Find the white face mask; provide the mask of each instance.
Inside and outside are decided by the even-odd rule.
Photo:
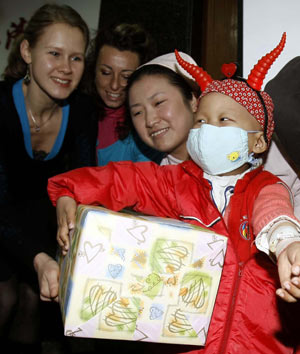
[[[255,133],[260,131],[249,131],[236,127],[219,127],[208,124],[204,124],[199,128],[190,130],[189,136],[187,142],[187,149],[193,161],[202,168],[204,172],[213,175],[218,175],[232,171],[240,167],[246,163],[252,164],[255,159],[253,157],[253,153],[249,155],[248,150],[248,133]]]

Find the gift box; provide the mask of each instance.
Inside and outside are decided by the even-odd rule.
[[[226,237],[196,226],[173,219],[150,217],[129,212],[114,212],[103,208],[78,205],[76,226],[71,239],[71,246],[67,255],[59,260],[61,270],[59,296],[64,326],[65,335],[70,336],[195,345],[205,345],[206,338],[222,271],[227,243]]]

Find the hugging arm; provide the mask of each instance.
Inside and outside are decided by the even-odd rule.
[[[118,211],[126,207],[131,207],[136,211],[151,215],[167,217],[177,217],[174,213],[176,200],[172,184],[169,179],[170,174],[166,173],[167,169],[150,162],[142,162],[138,163],[126,162],[121,162],[117,163],[110,163],[104,167],[84,168],[78,169],[50,178],[48,184],[48,193],[53,204],[57,205],[58,237],[59,244],[64,248],[65,253],[69,246],[68,237],[69,231],[74,227],[75,221],[76,204],[97,205],[101,205],[111,210]]]

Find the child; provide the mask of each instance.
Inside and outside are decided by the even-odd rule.
[[[247,83],[233,78],[215,82],[201,69],[186,63],[178,57],[179,63],[189,70],[201,86],[202,92],[195,127],[190,133],[187,146],[192,159],[175,166],[158,166],[149,162],[135,164],[128,162],[113,164],[100,168],[88,168],[78,169],[49,179],[48,191],[53,204],[57,204],[58,226],[58,243],[68,249],[68,233],[75,219],[76,203],[89,204],[100,204],[117,211],[130,205],[136,211],[154,215],[174,218],[211,228],[217,232],[228,236],[228,245],[221,282],[205,347],[192,353],[291,353],[298,340],[290,331],[296,327],[294,323],[283,323],[287,309],[277,304],[275,292],[279,285],[277,268],[263,253],[258,253],[254,243],[256,235],[256,246],[278,260],[278,269],[281,286],[277,291],[278,295],[288,302],[295,302],[300,296],[299,276],[300,272],[300,224],[293,214],[289,191],[278,178],[256,165],[256,157],[267,149],[274,128],[272,99],[265,93],[259,91],[256,77],[250,74]],[[267,56],[268,65],[263,75],[284,47],[285,35],[278,47]],[[262,77],[260,61],[255,68]]]

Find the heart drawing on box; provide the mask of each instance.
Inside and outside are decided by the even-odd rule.
[[[121,272],[123,268],[121,264],[110,264],[109,263],[108,268],[109,273],[114,279],[118,277],[118,276]]]
[[[217,264],[220,268],[224,268],[223,267],[225,256],[225,254],[223,249],[221,249],[214,258],[209,260],[211,266],[217,266]]]
[[[94,245],[93,245],[88,241],[87,240],[84,244],[84,249],[87,261],[89,264],[100,252],[104,252],[104,248],[102,244],[101,243]]]
[[[158,319],[163,315],[163,311],[157,307],[153,306],[150,309],[150,320],[153,320]]]
[[[147,232],[148,228],[146,225],[138,225],[140,226],[135,226],[132,228],[127,229],[131,236],[136,239],[138,244],[144,243],[146,240],[145,233]]]

